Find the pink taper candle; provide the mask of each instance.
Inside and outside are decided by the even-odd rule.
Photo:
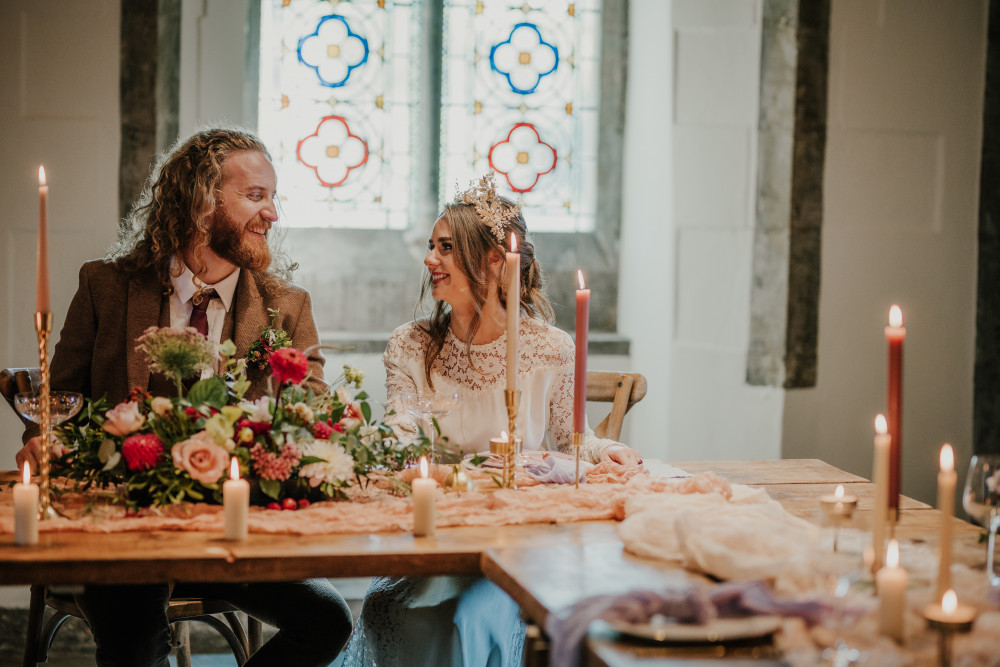
[[[517,251],[517,239],[515,234],[511,233],[510,251],[506,253],[506,271],[509,279],[506,308],[507,318],[507,350],[506,389],[514,392],[517,388],[517,381],[520,291],[520,255]]]
[[[573,433],[584,433],[585,424],[587,357],[588,343],[590,290],[586,289],[582,272],[578,270],[578,277],[580,288],[576,291],[575,366],[575,383]]]
[[[38,174],[39,186],[39,215],[37,259],[36,308],[36,312],[45,313],[50,313],[47,237],[47,207],[48,189],[44,167],[40,165]]]
[[[902,315],[900,307],[894,304],[890,309],[889,318],[889,326],[885,328],[885,334],[888,344],[888,430],[890,437],[889,488],[889,503],[890,513],[898,521],[899,496],[901,492],[901,474],[902,372],[902,354],[906,331],[902,324]]]

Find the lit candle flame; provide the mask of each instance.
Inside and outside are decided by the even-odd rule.
[[[31,479],[30,471],[28,462],[26,460],[23,466],[22,480],[25,485],[29,484]]]
[[[898,543],[894,538],[888,542],[886,553],[886,566],[889,568],[895,568],[899,566],[899,550]]]
[[[583,275],[581,270],[578,269],[578,275],[579,287],[581,290],[585,289],[585,283]]]
[[[834,497],[839,500],[843,498],[845,494],[845,490],[843,485],[838,485],[835,490]]]
[[[516,253],[517,251],[517,239],[516,235],[512,233],[511,236],[511,243],[510,248],[512,253]]]
[[[899,306],[895,304],[891,306],[889,314],[889,323],[891,327],[898,328],[902,326],[902,314],[901,310]]]
[[[949,589],[943,594],[941,605],[945,614],[953,614],[957,607],[957,595],[953,590]]]
[[[421,457],[419,462],[420,470],[420,474],[421,478],[428,478],[428,462],[426,457]]]
[[[39,187],[46,186],[46,177],[45,173],[44,166],[40,166],[38,173]]]
[[[875,419],[875,429],[877,434],[881,435],[885,435],[887,432],[887,420],[883,414],[878,414]]]
[[[954,470],[954,454],[951,445],[946,443],[942,446],[940,454],[940,467],[942,471],[949,472]]]
[[[232,458],[231,456],[230,475],[230,480],[239,480],[239,464],[237,459],[234,455]]]

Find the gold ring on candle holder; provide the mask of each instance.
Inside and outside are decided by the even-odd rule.
[[[583,433],[573,433],[572,439],[572,443],[575,449],[575,479],[574,483],[577,490],[579,487],[580,465],[580,453],[583,442]]]

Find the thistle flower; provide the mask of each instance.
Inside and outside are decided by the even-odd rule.
[[[216,352],[212,343],[193,328],[149,327],[138,339],[136,349],[144,353],[151,371],[163,374],[177,385],[179,394],[183,393],[183,380],[207,369],[211,369],[216,358]]]

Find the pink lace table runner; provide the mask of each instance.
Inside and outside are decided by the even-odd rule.
[[[729,483],[711,473],[685,478],[667,479],[650,475],[641,467],[606,463],[595,466],[588,474],[588,482],[577,489],[570,485],[533,484],[516,490],[498,489],[490,477],[480,473],[471,474],[479,491],[446,494],[439,486],[437,494],[437,526],[494,526],[536,523],[564,523],[577,521],[623,519],[627,499],[647,494],[672,493],[716,493],[728,498],[732,493]],[[366,490],[352,488],[346,501],[318,502],[296,512],[251,507],[249,518],[250,533],[317,535],[379,532],[412,530],[413,507],[411,498],[392,495],[372,485]],[[66,492],[53,503],[65,517],[40,523],[42,532],[92,532],[103,533],[159,530],[221,532],[223,527],[222,507],[198,503],[143,509],[137,514],[126,514],[125,509],[92,495]],[[12,493],[5,489],[0,495],[0,533],[13,533]],[[441,481],[452,469],[440,465],[434,475]]]

